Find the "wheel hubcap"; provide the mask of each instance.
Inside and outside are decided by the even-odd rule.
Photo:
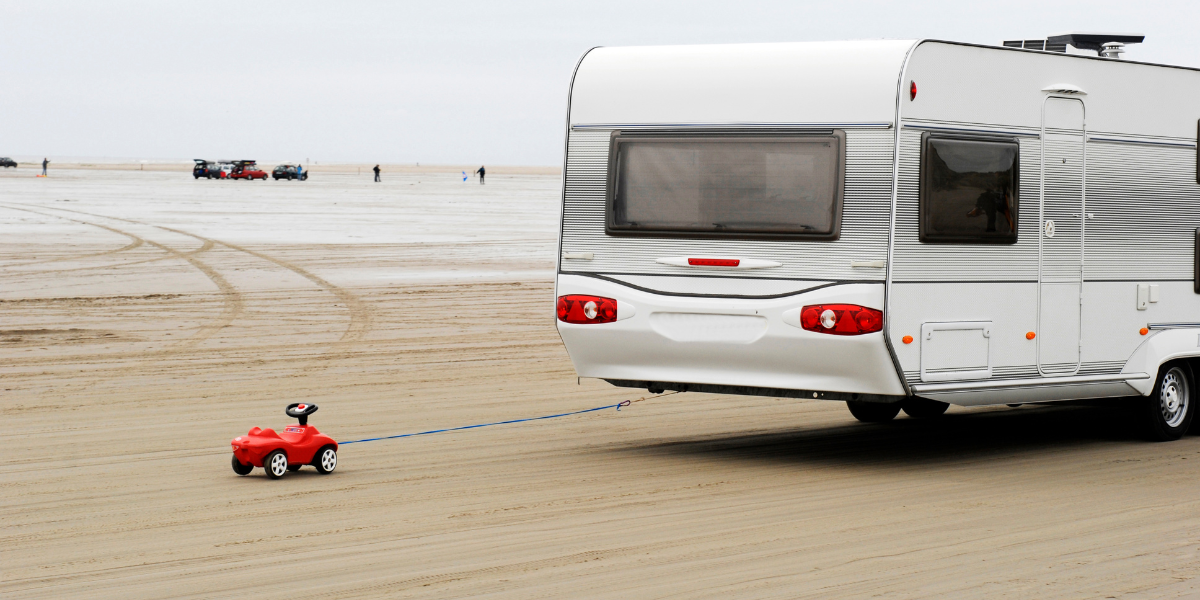
[[[1171,369],[1164,377],[1161,387],[1159,402],[1162,416],[1166,424],[1170,427],[1178,427],[1183,421],[1187,415],[1190,396],[1186,381],[1181,370],[1177,367]]]
[[[321,461],[323,468],[327,471],[332,471],[336,465],[336,453],[331,450],[327,450],[323,453]]]
[[[273,472],[277,475],[283,475],[287,467],[287,460],[281,453],[272,458],[271,467]]]

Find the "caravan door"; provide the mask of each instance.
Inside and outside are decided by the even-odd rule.
[[[1049,376],[1073,375],[1080,369],[1082,279],[1085,201],[1085,107],[1082,100],[1073,98],[1049,97],[1043,103],[1041,137],[1039,275],[1037,336],[1037,360],[1040,373]]]

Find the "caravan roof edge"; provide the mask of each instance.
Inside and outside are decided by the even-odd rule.
[[[643,125],[670,123],[683,124],[793,124],[801,114],[805,123],[893,123],[894,116],[895,80],[915,40],[870,40],[854,42],[812,42],[679,46],[608,47],[593,49],[581,62],[574,77],[569,127],[600,124]]]

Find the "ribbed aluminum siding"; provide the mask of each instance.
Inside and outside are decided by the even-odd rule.
[[[1086,221],[1085,280],[1192,280],[1194,232],[1200,225],[1200,186],[1196,181],[1196,150],[1189,148],[1097,142],[1093,141],[1087,144],[1087,211],[1095,217]]]
[[[1009,245],[961,244],[927,244],[919,242],[918,203],[921,142],[922,131],[907,129],[901,134],[900,157],[900,177],[893,273],[893,280],[897,282],[936,281],[1037,281],[1037,250],[1040,147],[1037,138],[1019,138],[1020,175],[1018,243]]]
[[[574,130],[569,135],[566,169],[562,252],[592,252],[595,258],[590,261],[564,260],[561,267],[563,273],[643,274],[680,275],[681,268],[654,263],[656,258],[717,253],[782,262],[782,267],[750,271],[706,271],[703,276],[717,278],[758,277],[815,280],[883,281],[883,269],[851,268],[850,260],[882,260],[886,258],[887,247],[893,136],[890,130],[847,130],[846,180],[840,240],[832,241],[702,239],[661,238],[606,235],[604,206],[610,131]]]
[[[1084,280],[1150,280],[1192,280],[1194,231],[1200,224],[1200,186],[1196,182],[1196,152],[1193,148],[1091,141],[1087,142],[1086,212],[1095,215],[1085,223]],[[901,167],[893,280],[899,282],[924,281],[1037,281],[1038,264],[1040,140],[1029,137],[1020,138],[1020,163],[1021,175],[1018,244],[1010,245],[922,244],[918,238],[918,193],[921,131],[908,129],[902,132],[900,152]]]

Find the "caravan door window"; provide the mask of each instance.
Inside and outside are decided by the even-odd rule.
[[[981,139],[942,137],[925,133],[923,137],[921,163],[919,238],[923,242],[1011,244],[1016,242],[1018,227],[1019,147],[1016,139]]]
[[[829,135],[722,136],[680,135],[676,136],[614,135],[610,159],[606,213],[607,231],[611,234],[680,235],[684,236],[793,237],[836,239],[839,232],[844,165],[844,135],[839,131]]]

